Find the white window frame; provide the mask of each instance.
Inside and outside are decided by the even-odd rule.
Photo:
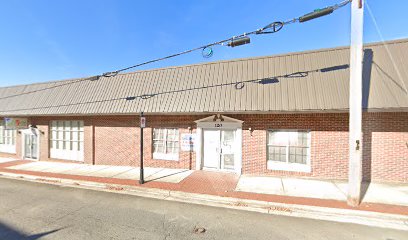
[[[153,128],[152,135],[152,145],[153,159],[158,160],[168,160],[177,161],[179,160],[180,146],[180,132],[178,128]],[[167,142],[168,130],[177,130],[177,137],[178,149],[177,153],[166,153],[167,151]],[[155,152],[154,142],[156,141],[163,141],[164,143],[164,153],[161,153]],[[160,129],[165,131],[165,133],[163,135],[163,139],[155,139],[154,136],[154,132],[156,129]]]
[[[80,120],[54,120],[49,122],[49,144],[50,158],[57,159],[77,161],[84,162],[84,121]],[[76,148],[80,150],[74,150],[62,148],[63,149],[57,148],[53,148],[57,143],[65,146],[68,142],[71,149],[71,144],[75,143],[78,144]],[[77,122],[77,130],[74,130],[72,126],[72,122]],[[64,132],[69,132],[69,138],[68,140],[64,138]],[[67,129],[65,123],[70,121],[70,126],[68,130]],[[54,139],[53,132],[56,132],[57,138],[58,139]],[[76,133],[76,139],[73,139],[74,133]],[[60,128],[60,124],[62,121],[62,131]],[[54,129],[54,122],[56,127]],[[62,136],[59,135],[62,133]]]
[[[17,134],[17,130],[13,129],[6,129],[5,126],[5,122],[1,120],[0,123],[0,152],[5,153],[17,154],[16,153],[16,146]]]
[[[295,172],[303,172],[310,173],[311,171],[311,158],[310,160],[311,152],[311,131],[309,130],[295,129],[268,129],[266,132],[267,137],[266,146],[267,169],[270,170],[292,171]],[[290,163],[289,160],[289,148],[290,146],[288,142],[286,145],[286,162],[284,162],[269,160],[269,147],[274,145],[269,145],[269,132],[302,132],[307,133],[307,147],[308,145],[307,151],[306,164],[296,163]]]

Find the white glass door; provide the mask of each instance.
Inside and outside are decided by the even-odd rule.
[[[236,132],[235,130],[222,130],[221,133],[221,168],[224,169],[230,170],[234,170],[235,155],[236,151],[235,142],[236,136],[235,138]]]
[[[219,169],[220,165],[220,131],[218,130],[204,130],[204,147],[203,145],[204,153],[204,167],[206,168],[210,168]]]
[[[24,134],[24,158],[26,159],[30,159],[37,160],[38,158],[38,136],[37,136],[34,134]]]
[[[204,160],[204,164],[203,164],[205,168],[217,169],[234,170],[235,168],[235,161],[237,149],[236,146],[236,130],[204,130],[204,143],[203,150]]]

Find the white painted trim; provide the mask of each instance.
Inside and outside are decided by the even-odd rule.
[[[194,121],[194,122],[198,124],[198,123],[203,122],[208,122],[213,121],[213,120],[215,116],[216,115],[214,115],[201,119]]]
[[[170,154],[162,153],[153,153],[153,160],[163,160],[178,161],[179,159],[179,154],[172,154],[168,153]]]
[[[84,162],[84,151],[76,151],[68,150],[56,149],[50,148],[50,158],[54,159],[67,160],[73,161]]]
[[[202,128],[211,129],[233,129],[242,128],[242,123],[228,122],[215,121],[213,122],[203,122],[196,124],[198,125]]]
[[[227,129],[236,129],[236,141],[238,144],[238,151],[236,155],[234,163],[235,167],[234,171],[229,170],[228,172],[235,172],[241,175],[242,171],[242,152],[243,146],[242,131],[242,127],[243,121],[222,115],[218,115],[224,120],[222,121],[218,117],[215,122],[214,119],[217,115],[213,115],[196,121],[195,122],[197,125],[197,137],[196,142],[197,146],[196,159],[196,170],[202,170],[204,165],[203,163],[204,157],[203,158],[204,151],[203,146],[204,142],[203,135],[204,137],[203,131],[206,129],[216,129],[220,130]]]
[[[198,128],[215,129],[227,129],[242,128],[243,121],[229,117],[220,114],[218,118],[216,115],[213,115],[196,121],[194,122],[196,123]]]
[[[227,116],[221,115],[220,115],[224,120],[225,122],[234,122],[242,124],[244,121],[232,118]],[[225,121],[226,119],[227,121]]]
[[[5,153],[16,154],[16,145],[2,144],[0,144],[0,151],[1,153]]]
[[[234,169],[235,170],[223,169],[219,169],[207,167],[203,167],[202,170],[215,172],[219,172],[232,173],[236,173],[241,174],[239,173]]]
[[[217,119],[215,120],[220,120],[221,117],[225,122],[232,122],[243,123],[244,121],[233,118],[226,116],[218,114],[217,115],[213,115],[206,117],[205,118],[194,121],[195,123],[206,122],[213,122],[214,120],[215,117]],[[228,121],[225,121],[226,120]]]
[[[196,170],[201,170],[203,165],[202,163],[203,157],[202,159],[203,137],[203,130],[201,127],[197,127],[197,131],[196,146]]]
[[[158,128],[152,128],[152,136],[151,134],[152,140],[151,144],[152,148],[152,151],[154,151],[154,141],[157,141],[157,139],[154,139],[154,132],[156,129],[165,130],[164,135],[164,139],[159,140],[165,142],[164,149],[164,153],[162,152],[153,152],[152,154],[153,156],[153,160],[162,160],[179,161],[179,153],[181,150],[181,137],[180,130],[179,128],[165,127],[164,128],[160,127]],[[177,135],[178,141],[178,153],[166,153],[167,149],[167,145],[166,144],[168,136],[168,131],[169,129],[173,130],[176,129],[178,133]]]
[[[267,166],[268,170],[275,170],[280,171],[278,170],[284,171],[299,172],[303,172],[310,173],[311,171],[311,165],[294,163],[287,163],[274,161],[268,160],[267,162]]]
[[[297,129],[269,129],[268,128],[266,138],[267,136],[266,143],[267,141],[266,148],[267,157],[266,155],[267,163],[267,169],[270,170],[277,170],[297,172],[302,172],[311,173],[312,168],[311,167],[311,142],[312,134],[311,130]],[[305,131],[308,133],[307,136],[307,143],[309,147],[308,146],[307,153],[306,164],[293,163],[287,162],[282,162],[270,160],[268,160],[269,135],[269,131],[290,132],[298,132]],[[286,151],[287,157],[288,159],[289,157],[288,146],[286,146],[287,152]]]
[[[235,172],[239,174],[243,173],[242,172],[242,153],[243,145],[242,128],[242,124],[241,127],[236,129],[236,141],[238,144],[238,149],[239,149],[236,155],[235,161],[234,166],[235,164]]]

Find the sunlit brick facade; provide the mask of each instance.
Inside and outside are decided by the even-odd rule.
[[[304,114],[228,114],[224,116],[242,121],[242,139],[240,143],[242,151],[240,174],[246,174],[264,176],[297,176],[324,179],[347,179],[348,173],[348,113],[306,113]],[[52,161],[79,162],[66,159],[56,159],[50,157],[50,131],[51,121],[60,120],[67,121],[74,120],[83,121],[83,158],[81,163],[103,165],[139,166],[140,160],[140,139],[139,116],[93,116],[63,117],[33,117],[29,118],[31,124],[37,127],[40,131],[40,140],[39,161]],[[379,182],[408,182],[408,113],[364,113],[363,124],[364,145],[363,149],[364,163],[364,179]],[[144,129],[144,166],[149,167],[157,167],[191,169],[203,169],[205,158],[201,157],[201,164],[197,164],[197,152],[204,156],[208,151],[204,142],[195,140],[195,148],[190,151],[184,151],[180,150],[181,140],[179,140],[178,155],[176,160],[154,159],[153,154],[153,129],[178,129],[178,139],[184,134],[192,134],[197,137],[197,121],[212,115],[146,115],[147,125]],[[268,159],[268,130],[307,130],[310,134],[310,171],[278,170],[268,167],[267,163]],[[18,133],[16,139],[16,154],[0,153],[2,157],[24,158],[22,150],[22,134]],[[196,151],[200,147],[202,151]]]

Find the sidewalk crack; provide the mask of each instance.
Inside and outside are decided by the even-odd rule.
[[[280,177],[282,189],[284,194],[286,194],[285,188],[283,183],[283,179],[281,178]]]
[[[162,228],[163,226],[164,238],[162,239],[167,240],[168,238],[169,236],[170,238],[170,232],[167,231],[166,224],[166,214],[163,214],[163,223]]]

